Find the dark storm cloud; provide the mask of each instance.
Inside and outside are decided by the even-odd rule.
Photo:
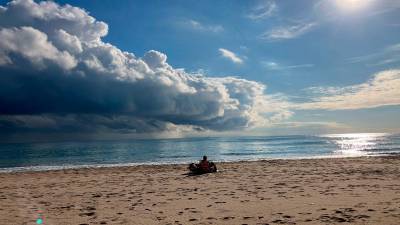
[[[265,86],[256,82],[231,77],[211,78],[200,75],[189,74],[181,69],[175,69],[168,64],[166,55],[154,50],[148,52],[142,57],[137,57],[101,40],[107,33],[107,24],[97,21],[82,9],[67,5],[61,6],[53,2],[44,1],[37,3],[31,0],[15,0],[0,8],[0,124],[1,132],[41,131],[56,132],[66,131],[95,132],[101,131],[114,132],[152,132],[185,129],[202,129],[223,130],[240,129],[265,122],[264,113],[281,114],[280,108],[268,109],[270,98],[264,94]]]

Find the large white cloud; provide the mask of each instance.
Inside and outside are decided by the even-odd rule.
[[[53,131],[64,130],[87,130],[96,131],[105,126],[108,130],[139,132],[150,132],[169,129],[180,126],[195,129],[228,130],[245,128],[255,125],[262,125],[269,121],[291,116],[286,109],[278,107],[269,108],[270,104],[278,104],[274,97],[265,95],[265,85],[255,82],[232,77],[212,78],[197,74],[190,74],[181,69],[175,69],[167,63],[167,56],[157,51],[151,50],[142,57],[138,57],[101,40],[107,33],[107,24],[97,21],[83,9],[67,5],[62,6],[50,1],[15,0],[0,9],[0,126],[5,130],[18,130],[28,127],[32,132],[36,129]]]
[[[97,41],[102,37],[106,35],[108,31],[108,26],[103,22],[96,21],[95,18],[91,17],[84,9],[67,5],[61,6],[54,2],[50,1],[41,1],[37,3],[32,0],[15,0],[8,3],[6,7],[3,7],[0,11],[0,27],[11,27],[30,26],[42,31],[52,37],[54,32],[56,32],[60,29],[64,29],[68,33],[73,34],[81,40],[86,42]]]
[[[0,65],[13,64],[13,61],[11,55],[17,55],[25,58],[40,68],[43,67],[50,62],[52,62],[65,69],[71,69],[76,66],[77,63],[74,57],[65,51],[59,51],[52,43],[47,40],[47,35],[31,27],[22,27],[18,28],[4,28],[0,29],[0,60]]]

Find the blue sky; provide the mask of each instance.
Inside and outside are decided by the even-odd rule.
[[[336,132],[398,132],[400,127],[400,96],[396,88],[400,80],[400,2],[392,0],[320,0],[276,1],[272,0],[258,1],[151,1],[106,0],[102,1],[55,1],[60,5],[69,4],[87,11],[91,17],[108,24],[108,34],[100,38],[105,43],[109,43],[121,50],[132,53],[139,58],[151,49],[163,53],[168,57],[167,63],[175,69],[183,68],[189,74],[199,73],[207,77],[224,77],[231,76],[257,82],[266,86],[265,93],[276,101],[282,101],[287,115],[280,121],[270,120],[270,124],[254,129],[258,133],[273,133],[277,130],[283,133]],[[7,1],[0,1],[2,6],[6,5]]]

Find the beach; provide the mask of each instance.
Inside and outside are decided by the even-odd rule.
[[[78,225],[89,224],[386,224],[400,224],[400,156],[381,157],[336,158],[322,159],[268,160],[248,162],[217,163],[220,172],[196,176],[187,176],[187,165],[148,165],[125,167],[97,168],[88,168],[33,172],[0,173],[0,225],[31,224],[56,224],[61,225],[74,224]]]

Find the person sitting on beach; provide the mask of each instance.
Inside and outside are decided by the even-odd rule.
[[[193,163],[189,165],[189,170],[194,173],[204,173],[217,172],[217,168],[215,164],[213,162],[209,162],[207,159],[207,156],[203,156],[203,159],[198,163],[200,164],[195,164]]]
[[[203,158],[198,165],[198,167],[204,171],[208,172],[209,170],[210,164],[209,166],[209,161],[207,160],[207,156],[204,155]]]

